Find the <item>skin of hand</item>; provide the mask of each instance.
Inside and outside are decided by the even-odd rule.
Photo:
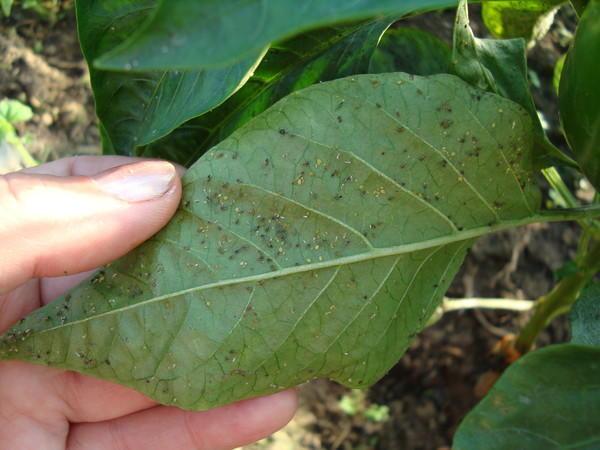
[[[118,258],[150,237],[166,224],[177,208],[181,194],[180,170],[166,162],[119,157],[77,157],[60,160],[16,173],[0,176],[0,330],[1,334],[26,314],[53,300],[90,275],[91,270]],[[284,426],[292,418],[297,406],[296,392],[288,391],[203,412],[190,412],[159,405],[131,389],[67,371],[13,361],[0,363],[0,450],[211,450],[230,449],[258,440]]]

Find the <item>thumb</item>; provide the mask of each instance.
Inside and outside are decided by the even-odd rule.
[[[151,236],[166,224],[177,208],[181,194],[181,184],[175,168],[172,164],[160,161],[142,161],[113,168],[92,176],[80,176],[62,177],[24,173],[17,173],[0,176],[0,294],[8,292],[33,277],[58,276],[86,271],[118,258]]]

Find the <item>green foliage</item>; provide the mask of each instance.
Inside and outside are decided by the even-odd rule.
[[[564,62],[566,58],[566,54],[563,54],[557,61],[554,68],[553,75],[553,85],[554,89],[557,94],[559,93],[559,89],[560,81],[562,75],[562,71],[564,66]]]
[[[572,333],[571,343],[550,346],[526,355],[510,366],[479,405],[467,415],[456,433],[453,448],[460,450],[485,448],[490,450],[512,448],[538,449],[542,450],[571,448],[594,449],[600,445],[600,391],[597,386],[600,372],[600,282],[591,282],[581,293],[570,314]]]
[[[363,415],[365,419],[372,422],[381,423],[389,420],[389,407],[386,405],[368,404],[368,400],[363,390],[354,389],[348,394],[342,397],[339,402],[339,407],[345,414],[350,416]]]
[[[583,290],[571,311],[570,317],[571,321],[572,343],[590,345],[600,346],[600,282],[593,282]]]
[[[104,145],[106,152],[130,155],[139,154],[138,147],[146,145],[164,136],[186,121],[217,106],[239,88],[261,58],[263,51],[253,54],[236,64],[220,69],[202,69],[184,72],[176,70],[145,72],[132,71],[126,72],[108,72],[96,69],[92,63],[100,55],[124,40],[137,30],[155,10],[157,0],[107,0],[102,2],[78,1],[77,6],[79,36],[83,52],[90,66],[92,86],[94,90],[97,114],[102,124]],[[135,61],[132,68],[137,69]]]
[[[600,71],[598,61],[600,53],[600,0],[592,0],[584,11],[577,29],[574,41],[565,61],[560,82],[559,95],[560,114],[566,138],[571,148],[574,152],[583,172],[597,189],[600,189],[600,92],[597,81]]]
[[[483,1],[482,12],[482,17],[486,26],[493,36],[500,38],[523,38],[527,40],[535,39],[544,35],[547,31],[554,17],[555,7],[564,1],[560,0],[523,0],[489,1]]]
[[[4,99],[0,101],[0,118],[11,124],[15,124],[28,121],[33,117],[33,112],[30,107],[17,100]]]
[[[487,395],[464,419],[455,436],[453,448],[459,450],[484,449],[488,450],[525,449],[529,450],[596,449],[600,444],[600,391],[597,386],[600,375],[600,347],[592,347],[573,344],[561,344],[547,347],[528,354],[509,367]]]
[[[22,0],[18,1],[12,0],[0,0],[0,7],[5,17],[9,17],[14,6],[18,6],[25,10],[32,10],[41,18],[50,22],[55,22],[62,12],[72,9],[73,0]]]
[[[369,73],[404,72],[419,75],[430,75],[449,72],[451,57],[451,52],[448,46],[441,40],[427,32],[411,28],[395,28],[387,31],[380,42],[371,59]]]
[[[241,4],[236,0],[215,0],[196,2],[185,0],[161,0],[156,12],[144,26],[129,39],[102,57],[98,63],[102,68],[123,69],[134,66],[136,62],[139,69],[194,69],[234,64],[274,42],[290,37],[302,31],[325,25],[387,14],[401,15],[418,10],[434,9],[454,4],[454,0],[362,0],[348,2],[329,0],[307,1],[299,5],[295,0],[283,0],[266,4],[260,0],[249,0]]]
[[[389,26],[391,19],[383,19],[370,22],[339,27],[332,27],[315,30],[277,45],[272,46],[253,76],[237,93],[213,111],[185,124],[169,136],[144,149],[142,156],[168,156],[172,159],[188,166],[209,149],[227,137],[238,128],[288,94],[316,83],[355,74],[368,73],[371,57],[383,33]]]
[[[10,15],[13,3],[13,0],[0,0],[0,6],[5,17],[11,16]]]
[[[33,112],[30,107],[17,100],[7,99],[2,99],[0,102],[0,143],[5,142],[14,147],[19,154],[22,161],[27,167],[35,164],[35,160],[31,156],[25,147],[14,126],[19,123],[25,122],[29,120],[33,117]]]
[[[538,220],[539,191],[533,182],[530,120],[518,104],[479,90],[448,74],[424,78],[396,73],[350,77],[313,86],[286,97],[205,154],[184,176],[185,191],[181,209],[163,231],[123,259],[106,268],[65,297],[33,313],[1,339],[1,355],[71,369],[131,386],[160,402],[192,409],[202,409],[278,390],[317,377],[328,377],[355,388],[374,383],[395,363],[438,305],[473,238],[494,230]],[[490,177],[493,172],[508,173],[506,177]]]
[[[461,0],[458,8],[453,36],[454,43],[452,61],[453,71],[459,76],[476,87],[497,93],[516,102],[527,110],[533,122],[535,132],[538,166],[542,167],[548,164],[551,159],[555,159],[565,162],[567,158],[548,141],[539,120],[537,112],[529,87],[527,76],[527,67],[525,41],[521,39],[480,39],[475,37],[469,25],[468,4],[466,0]]]

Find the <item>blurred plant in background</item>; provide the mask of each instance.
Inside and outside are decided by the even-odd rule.
[[[3,14],[7,17],[11,15],[12,8],[16,6],[26,10],[33,10],[41,17],[51,22],[55,22],[60,17],[62,13],[73,8],[74,4],[74,0],[0,0],[0,4]]]
[[[17,100],[4,99],[0,101],[0,173],[21,168],[22,166],[29,167],[35,165],[36,161],[27,150],[24,143],[26,139],[18,135],[15,125],[30,120],[33,116],[33,112],[30,107]]]

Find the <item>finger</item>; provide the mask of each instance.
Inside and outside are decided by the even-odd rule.
[[[43,305],[47,304],[69,291],[72,288],[79,284],[86,279],[91,277],[95,270],[88,271],[66,276],[58,277],[48,277],[40,279],[39,295],[40,297],[39,302]]]
[[[147,161],[152,160],[147,158],[138,158],[119,156],[76,156],[58,160],[48,163],[30,168],[24,169],[20,172],[60,176],[62,177],[71,176],[92,176],[112,168],[140,161]],[[44,278],[40,280],[40,297],[41,304],[46,304],[62,295],[75,286],[92,275],[93,271],[89,271],[69,276],[53,277]],[[180,177],[185,173],[185,168],[174,163]]]
[[[142,394],[126,387],[72,372],[14,361],[1,363],[0,378],[0,423],[3,416],[20,413],[43,421],[44,417],[64,418],[71,422],[93,422],[104,421],[120,417],[152,407],[157,404]],[[36,399],[35,402],[23,402],[23,399]],[[39,402],[43,400],[43,407]]]
[[[51,423],[38,421],[28,416],[20,414],[0,414],[0,450],[13,450],[17,449],[22,450],[36,449],[53,450],[64,450],[65,442],[68,433],[69,425],[66,420],[60,420]]]
[[[27,173],[34,174],[51,175],[63,177],[72,176],[92,176],[112,168],[143,161],[157,161],[149,158],[143,158],[119,156],[76,156],[61,159],[37,166],[21,170],[19,173]],[[182,176],[185,172],[185,168],[174,163],[179,175]]]
[[[72,426],[67,445],[67,450],[108,450],[131,449],[158,450],[229,450],[258,440],[269,435],[284,426],[292,418],[297,406],[296,391],[285,391],[271,396],[241,402],[210,411],[193,413],[169,407],[157,407],[119,419],[93,424],[81,424]]]
[[[0,266],[0,293],[8,291],[34,277],[66,275],[86,271],[120,257],[155,233],[165,225],[176,209],[181,195],[181,184],[173,164],[157,161],[144,161],[113,168],[93,176],[60,177],[27,173],[18,173],[0,176],[0,208],[3,212],[3,218],[0,222],[0,261],[11,261]]]
[[[39,288],[38,280],[30,280],[30,281],[18,287],[8,294],[4,295],[0,295],[0,334],[4,333],[7,329],[20,319],[40,307]]]

